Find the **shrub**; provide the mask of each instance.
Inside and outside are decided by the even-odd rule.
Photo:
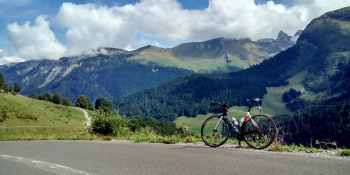
[[[127,120],[125,116],[120,116],[116,110],[114,113],[105,113],[104,111],[100,110],[99,109],[98,114],[98,115],[92,118],[91,131],[96,134],[107,135],[116,136],[125,135],[128,131],[127,126],[126,128],[127,122]]]
[[[344,150],[340,152],[340,156],[350,156],[350,149],[344,149]]]
[[[10,93],[15,96],[17,93],[15,91],[11,91]]]

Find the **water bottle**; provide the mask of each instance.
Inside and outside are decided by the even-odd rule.
[[[243,116],[240,121],[240,127],[241,127],[243,123],[245,118]]]
[[[232,120],[235,126],[239,125],[238,124],[237,120],[233,117],[232,116]]]

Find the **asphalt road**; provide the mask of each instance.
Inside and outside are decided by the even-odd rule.
[[[275,174],[279,175],[288,174],[350,174],[350,159],[340,159],[316,157],[277,153],[270,153],[251,150],[245,150],[233,148],[213,148],[198,146],[155,144],[147,143],[134,143],[126,141],[18,141],[14,142],[0,142],[0,175],[6,175],[23,174],[27,175],[34,174],[38,175],[43,174],[119,174],[241,174]]]

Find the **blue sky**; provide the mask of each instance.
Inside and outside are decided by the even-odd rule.
[[[350,0],[276,0],[270,1],[262,0],[158,0],[71,0],[0,0],[0,65],[15,61],[22,61],[34,59],[58,59],[62,56],[73,55],[99,47],[113,47],[131,50],[150,44],[161,47],[173,47],[183,42],[196,41],[202,41],[218,37],[224,37],[229,39],[247,37],[256,40],[262,38],[275,38],[281,29],[291,36],[299,29],[304,29],[310,21],[326,12],[350,5]]]

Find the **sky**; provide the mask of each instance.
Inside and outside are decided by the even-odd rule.
[[[229,39],[249,38],[256,40],[263,38],[277,38],[278,32],[282,30],[292,37],[298,29],[303,30],[312,20],[329,11],[335,10],[343,7],[350,6],[350,0],[234,0],[0,0],[0,65],[12,62],[21,62],[29,60],[51,59],[57,61],[60,57],[76,55],[102,47],[109,47],[133,50],[148,45],[166,48],[170,48],[185,42],[198,42],[221,37]]]

